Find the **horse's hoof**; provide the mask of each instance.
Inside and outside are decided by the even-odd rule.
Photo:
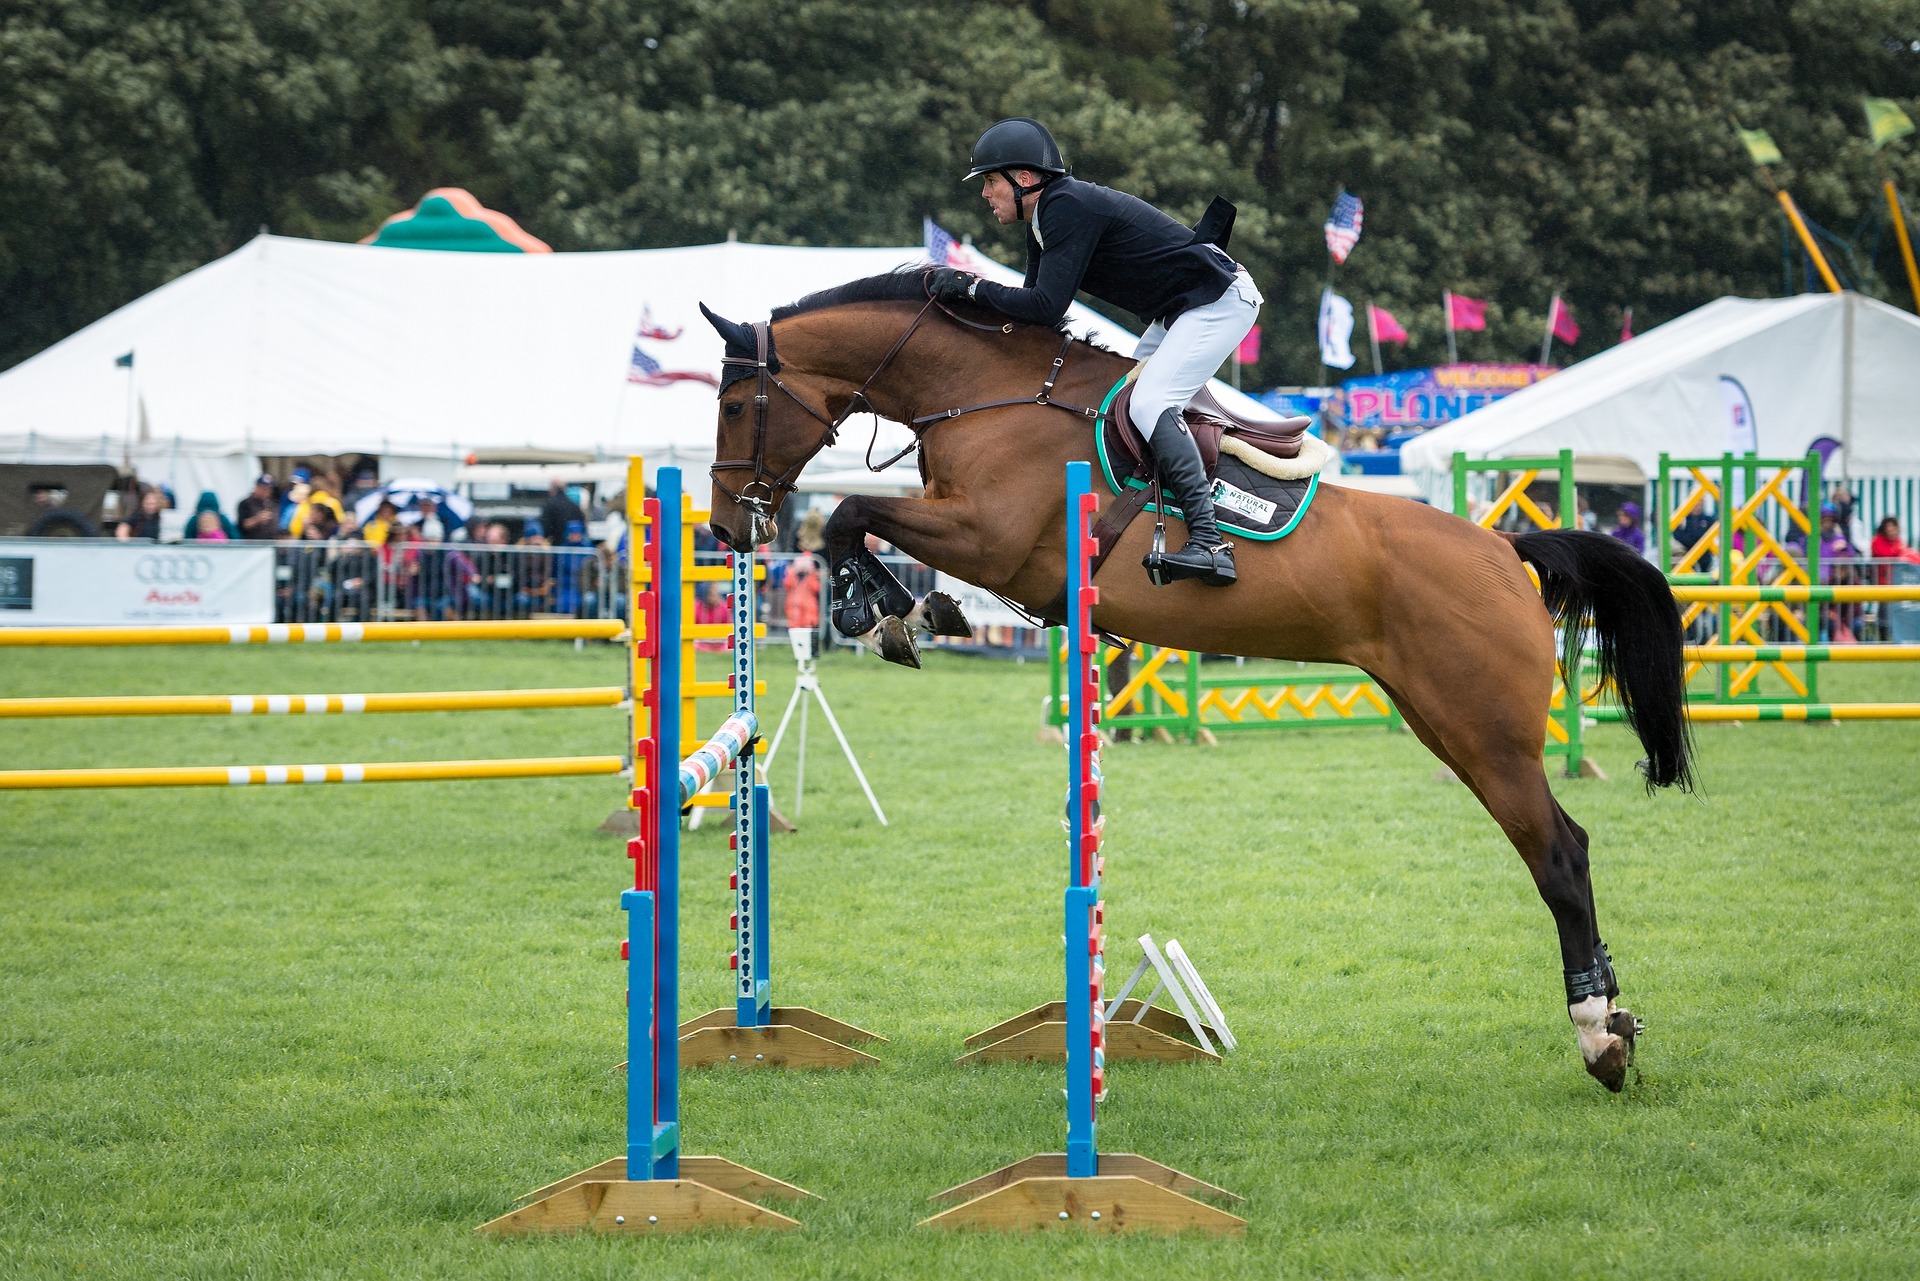
[[[1586,1062],[1586,1070],[1612,1093],[1621,1093],[1624,1088],[1627,1069],[1631,1061],[1631,1044],[1617,1035],[1612,1037],[1608,1046],[1596,1059]]]
[[[948,594],[936,591],[930,593],[915,606],[907,620],[933,636],[967,639],[973,637],[973,631],[958,602]]]
[[[877,642],[880,656],[887,661],[917,669],[922,666],[917,646],[910,630],[900,617],[890,616],[882,620],[878,628]]]

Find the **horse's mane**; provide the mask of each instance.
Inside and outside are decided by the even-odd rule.
[[[774,309],[770,318],[774,323],[820,310],[847,305],[881,302],[924,302],[927,296],[925,282],[926,264],[906,264],[887,273],[855,280],[807,295],[794,302]],[[1110,352],[1109,348],[1088,334],[1077,340],[1099,351]],[[1005,318],[984,309],[967,309],[997,321]],[[1057,332],[1066,333],[1067,323],[1065,317],[1054,327]]]

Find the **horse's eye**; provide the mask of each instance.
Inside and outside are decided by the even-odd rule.
[[[723,416],[729,419],[734,419],[739,417],[743,413],[744,405],[740,403],[733,403],[723,406]]]

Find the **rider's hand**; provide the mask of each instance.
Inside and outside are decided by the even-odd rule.
[[[938,266],[930,272],[928,284],[929,293],[935,300],[950,304],[972,301],[971,291],[978,280],[976,276],[950,267]]]

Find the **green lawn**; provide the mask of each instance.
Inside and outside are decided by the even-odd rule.
[[[816,717],[802,830],[775,843],[775,992],[891,1037],[876,1071],[836,1074],[688,1073],[683,1118],[689,1151],[725,1155],[818,1192],[800,1234],[498,1241],[472,1235],[522,1191],[621,1152],[623,847],[594,829],[621,798],[614,780],[4,794],[0,814],[0,1276],[696,1277],[1914,1276],[1920,1266],[1920,986],[1915,963],[1920,726],[1894,724],[1715,726],[1700,731],[1705,794],[1647,798],[1631,779],[1637,749],[1617,726],[1590,730],[1591,751],[1615,781],[1556,781],[1568,810],[1592,832],[1601,917],[1631,1006],[1649,1022],[1636,1080],[1615,1098],[1583,1073],[1566,1018],[1551,920],[1494,824],[1408,735],[1379,729],[1241,736],[1218,748],[1123,744],[1108,751],[1110,965],[1123,977],[1139,932],[1181,938],[1227,1010],[1243,1047],[1220,1068],[1115,1065],[1100,1135],[1107,1151],[1139,1151],[1246,1195],[1244,1241],[952,1236],[915,1232],[929,1193],[1065,1139],[1059,1068],[954,1068],[963,1036],[1058,992],[1064,754],[1036,742],[1046,670],[934,655],[918,674],[843,655],[823,665],[823,681],[894,823],[881,830]],[[291,763],[616,751],[620,713],[587,711],[361,717],[0,722],[5,765]],[[7,652],[0,693],[319,692],[615,683],[618,650],[535,645]],[[715,823],[685,842],[686,1010],[727,1000],[726,833]],[[1920,669],[1834,669],[1829,699],[1920,699]],[[785,705],[789,666],[768,650],[769,718]]]

